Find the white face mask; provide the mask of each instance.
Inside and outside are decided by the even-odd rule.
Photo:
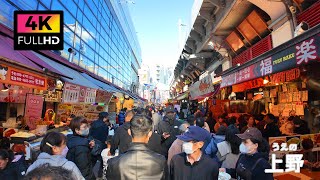
[[[244,154],[247,154],[249,151],[248,147],[243,144],[245,143],[241,143],[239,147],[239,151]]]
[[[240,147],[239,145],[239,151],[244,154],[254,154],[252,153],[256,151],[252,148],[252,145],[245,145],[244,143],[241,143]]]
[[[193,147],[193,143],[191,142],[183,142],[182,148],[183,152],[184,152],[189,155],[190,154],[192,154],[194,152]]]

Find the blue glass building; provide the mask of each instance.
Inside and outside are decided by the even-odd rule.
[[[64,14],[64,50],[58,52],[61,56],[82,67],[125,89],[135,92],[137,91],[131,87],[137,87],[138,81],[138,72],[141,62],[141,51],[127,6],[128,0],[0,0],[0,22],[12,29],[13,27],[13,12],[16,10],[63,10]],[[75,55],[68,52],[69,48],[75,49]]]

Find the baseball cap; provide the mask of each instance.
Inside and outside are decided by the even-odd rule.
[[[171,112],[175,112],[174,107],[173,106],[170,106],[166,107],[165,111],[166,113]]]
[[[259,141],[262,141],[263,137],[262,138],[262,133],[257,128],[251,127],[252,128],[248,128],[244,133],[240,134],[236,134],[239,138],[243,140],[248,139],[255,139]]]
[[[193,141],[205,141],[208,136],[210,136],[210,133],[206,130],[200,127],[196,126],[189,126],[188,130],[183,134],[176,137],[179,139],[186,142]]]

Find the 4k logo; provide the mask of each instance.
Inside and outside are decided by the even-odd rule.
[[[63,11],[14,11],[14,49],[17,50],[63,50]]]

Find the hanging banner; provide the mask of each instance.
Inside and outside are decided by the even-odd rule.
[[[42,95],[27,94],[25,110],[25,115],[27,123],[27,124],[30,128],[30,130],[32,130],[36,128],[36,122],[41,119],[43,104],[44,99]]]
[[[47,79],[33,73],[18,69],[2,64],[0,64],[0,83],[10,84],[23,86],[36,89],[45,90],[47,89]]]
[[[320,57],[320,34],[316,35],[292,46],[269,57],[247,67],[241,69],[233,73],[228,75],[222,76],[222,80],[221,87],[229,86],[243,82],[275,73],[283,71],[297,67],[304,64],[307,64],[314,61],[319,61]]]
[[[80,91],[80,87],[81,86],[68,83],[65,83],[64,87],[63,98],[63,103],[78,103],[79,101]]]
[[[96,91],[98,90],[90,88],[86,88],[85,93],[85,98],[84,102],[87,103],[95,103],[96,97]]]
[[[198,81],[191,85],[189,89],[190,93],[191,99],[195,99],[196,97],[200,96],[213,92],[215,90],[215,86],[212,84],[212,80],[210,75],[207,76],[203,78],[204,79]]]
[[[97,90],[96,93],[96,97],[95,102],[97,103],[101,103],[108,104],[111,99],[113,95],[114,94],[106,91],[101,90]]]

